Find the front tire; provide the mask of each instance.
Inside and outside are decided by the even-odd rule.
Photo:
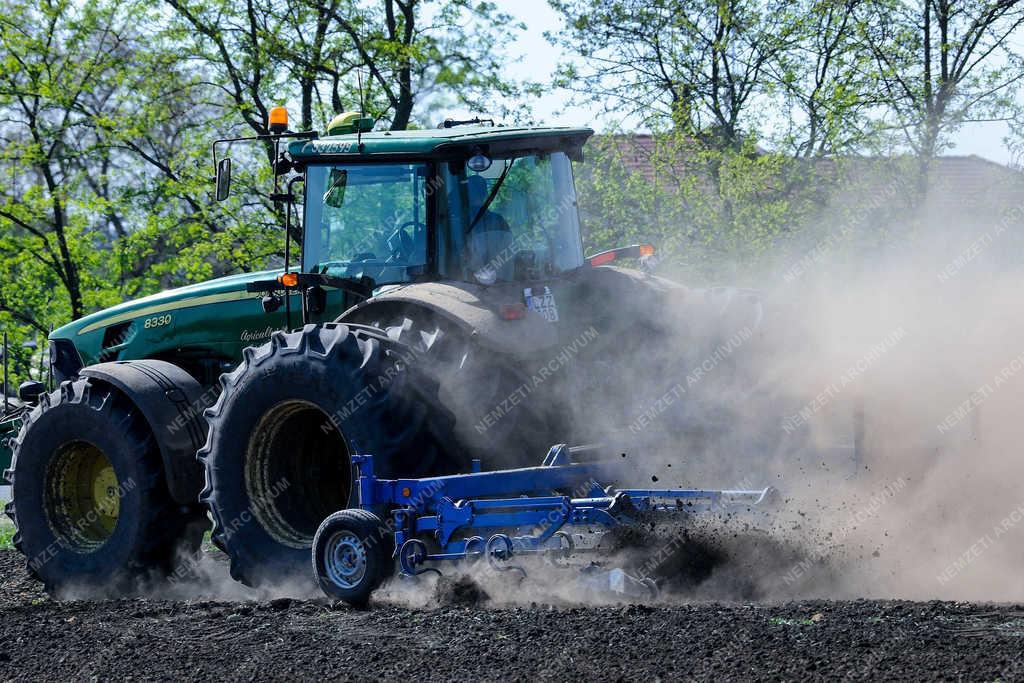
[[[208,520],[199,506],[180,506],[173,501],[166,483],[158,446],[143,416],[128,398],[106,383],[90,379],[63,382],[58,390],[46,396],[29,414],[15,442],[12,465],[6,476],[12,485],[12,501],[5,509],[17,528],[13,543],[26,556],[28,571],[43,582],[47,591],[57,596],[80,590],[91,596],[117,596],[142,589],[149,580],[164,578],[178,568],[188,569],[188,559],[198,551]]]

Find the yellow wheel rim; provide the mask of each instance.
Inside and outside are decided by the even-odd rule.
[[[120,510],[120,496],[119,483],[112,464],[100,449],[88,442],[73,442],[59,449],[49,467],[45,507],[48,520],[54,534],[74,551],[89,551],[98,548],[111,536],[117,524]]]

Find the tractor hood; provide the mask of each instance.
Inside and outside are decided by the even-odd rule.
[[[280,270],[238,274],[169,290],[114,306],[65,325],[51,333],[50,356],[55,376],[60,379],[76,376],[80,367],[102,362],[150,358],[172,361],[200,380],[201,384],[211,384],[223,372],[238,362],[245,347],[262,343],[276,330],[287,327],[286,308],[268,314],[261,305],[262,294],[247,291],[247,284],[255,280],[275,279]]]
[[[275,278],[282,271],[273,270],[231,275],[195,284],[167,290],[152,295],[122,303],[89,315],[60,327],[51,333],[51,338],[65,338],[72,339],[109,326],[139,318],[164,315],[181,310],[215,303],[260,297],[260,294],[246,292],[246,284],[254,280]]]

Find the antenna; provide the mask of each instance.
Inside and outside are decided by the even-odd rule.
[[[360,119],[365,116],[365,106],[363,84],[361,70],[357,68],[356,71],[359,96],[359,105],[360,109],[359,116]],[[362,125],[361,126],[357,120],[357,146],[360,153],[362,153],[364,148],[361,141]]]
[[[360,114],[364,113],[365,104],[364,97],[362,75],[362,70],[357,68],[356,71],[358,92],[359,98]]]

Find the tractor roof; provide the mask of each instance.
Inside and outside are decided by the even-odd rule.
[[[320,139],[291,142],[288,149],[293,158],[306,163],[321,157],[355,159],[371,157],[423,157],[444,157],[449,150],[453,155],[464,153],[466,148],[481,147],[492,155],[511,150],[549,150],[581,147],[594,132],[588,128],[558,127],[517,127],[458,126],[450,128],[363,133],[360,141],[355,133],[326,136]]]

